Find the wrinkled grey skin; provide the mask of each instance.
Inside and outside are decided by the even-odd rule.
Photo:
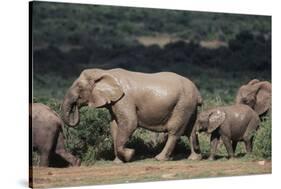
[[[267,81],[259,81],[258,79],[254,79],[250,81],[249,82],[249,83],[245,85],[242,85],[239,89],[236,96],[236,104],[244,104],[248,105],[256,111],[260,117],[270,112],[271,106],[271,92],[272,88],[271,85],[272,84]]]
[[[196,131],[202,132],[206,132],[211,134],[211,147],[209,160],[214,160],[217,148],[218,143],[221,138],[225,146],[227,151],[230,158],[234,157],[237,142],[242,141],[245,143],[247,153],[251,153],[253,144],[253,136],[255,132],[258,128],[260,123],[259,117],[253,109],[246,105],[240,104],[235,105],[220,107],[201,112],[198,117],[196,124]]]
[[[73,166],[80,166],[80,160],[68,152],[66,150],[64,146],[64,140],[62,130],[63,123],[58,114],[57,114],[47,106],[43,104],[39,103],[33,103],[31,108],[32,108],[32,148],[40,153],[40,161],[39,166],[49,166],[49,161],[51,157],[54,153],[58,154]]]
[[[158,160],[168,160],[180,136],[185,134],[189,137],[191,144],[191,154],[190,159],[200,159],[201,155],[196,152],[200,152],[197,136],[193,128],[197,113],[197,106],[202,103],[201,97],[195,85],[189,80],[176,74],[168,72],[149,74],[128,71],[123,69],[104,70],[100,69],[85,69],[74,82],[66,94],[62,106],[63,119],[69,126],[74,126],[78,124],[79,120],[79,108],[83,106],[101,107],[105,107],[109,109],[112,118],[111,125],[111,133],[113,138],[115,155],[116,157],[114,161],[118,163],[130,161],[135,151],[124,146],[137,127],[142,127],[152,131],[168,133],[168,138],[165,146],[161,153],[154,157]]]

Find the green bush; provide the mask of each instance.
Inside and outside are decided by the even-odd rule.
[[[253,154],[258,157],[264,158],[271,159],[272,148],[271,125],[271,117],[269,116],[265,118],[264,118],[256,135],[254,139],[254,143]]]
[[[85,107],[80,109],[80,124],[73,128],[65,126],[64,128],[64,132],[66,136],[66,147],[75,155],[81,158],[82,162],[87,165],[92,164],[97,160],[104,159],[113,159],[113,151],[112,138],[110,134],[110,128],[109,123],[110,119],[108,111],[105,109],[96,109]]]

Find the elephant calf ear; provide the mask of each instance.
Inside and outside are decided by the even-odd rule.
[[[93,87],[92,94],[92,98],[91,102],[95,107],[99,107],[104,105],[107,104],[111,104],[109,103],[118,101],[123,95],[124,93],[119,83],[113,76],[105,74],[106,75],[102,75],[96,82],[95,80],[95,86]]]
[[[253,85],[261,81],[257,79],[253,79],[247,83],[250,85]]]
[[[220,110],[216,110],[212,112],[211,113],[209,117],[209,123],[207,132],[210,133],[211,133],[221,125],[224,121],[226,116],[225,112],[224,112]]]

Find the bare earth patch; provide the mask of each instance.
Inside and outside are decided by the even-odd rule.
[[[141,161],[117,165],[110,162],[99,162],[93,166],[87,166],[63,168],[49,168],[33,167],[33,187],[40,188],[66,186],[91,185],[103,184],[124,183],[150,181],[184,179],[223,176],[232,176],[254,174],[262,174],[271,173],[271,161],[265,161],[262,163],[259,161],[223,160],[225,161],[189,161],[185,160],[177,161],[159,162],[152,160],[144,160],[146,161]]]

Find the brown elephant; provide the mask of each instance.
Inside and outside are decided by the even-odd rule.
[[[225,146],[228,153],[229,157],[234,157],[236,146],[239,141],[244,141],[246,148],[247,153],[250,153],[252,150],[253,142],[253,138],[255,133],[259,126],[260,122],[258,114],[251,108],[249,106],[241,104],[237,104],[235,105],[227,106],[215,108],[208,110],[204,111],[200,113],[196,122],[196,131],[201,132],[206,132],[211,134],[211,147],[209,160],[214,160],[217,148],[218,143],[221,138]]]
[[[55,153],[59,155],[73,166],[80,166],[80,160],[68,152],[67,151],[64,146],[64,140],[62,132],[63,121],[60,118],[58,114],[45,105],[40,103],[33,103],[31,107],[32,113],[31,112],[32,122],[32,144],[33,150],[38,151],[40,155],[40,159],[39,166],[49,166],[50,160],[53,154]]]
[[[254,79],[250,81],[249,82],[249,83],[245,85],[242,85],[239,89],[236,96],[236,104],[244,104],[248,105],[252,108],[257,112],[259,116],[263,116],[264,115],[268,112],[270,112],[271,106],[271,93],[272,87],[270,82],[266,81],[259,81],[258,79]]]
[[[74,82],[66,94],[62,106],[63,119],[69,126],[74,126],[78,124],[79,120],[79,108],[83,106],[106,107],[111,114],[111,132],[114,144],[115,162],[130,161],[134,153],[134,149],[126,148],[125,145],[131,135],[138,127],[142,127],[152,131],[168,133],[168,138],[165,146],[161,153],[154,157],[158,160],[168,160],[180,136],[185,134],[189,137],[191,145],[191,154],[190,159],[200,159],[201,157],[197,136],[193,128],[196,119],[197,111],[197,106],[202,103],[201,96],[195,85],[188,79],[173,73],[165,72],[150,74],[129,71],[122,69],[113,69],[109,70],[95,69],[85,69]]]

